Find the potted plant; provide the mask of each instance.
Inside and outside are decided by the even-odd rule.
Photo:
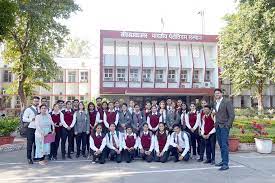
[[[0,145],[8,144],[12,144],[14,140],[14,136],[11,136],[11,132],[12,134],[18,128],[19,124],[19,119],[17,118],[3,117],[5,118],[0,118]]]
[[[266,130],[266,125],[258,123],[255,121],[252,122],[252,127],[254,131],[255,135],[255,144],[257,151],[257,152],[262,153],[271,153],[272,151],[272,139],[268,138],[267,139],[268,134]]]
[[[240,138],[238,136],[231,133],[228,140],[229,146],[229,150],[230,152],[234,152],[238,151],[239,144],[240,142]],[[243,128],[240,128],[240,130],[243,130]]]

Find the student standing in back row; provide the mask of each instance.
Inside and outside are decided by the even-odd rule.
[[[93,102],[91,102],[88,104],[87,117],[88,122],[90,125],[90,133],[92,133],[95,127],[99,122],[100,118],[100,113],[96,110],[95,105]],[[90,143],[89,145],[90,139],[90,134],[88,134],[87,137],[87,149],[88,153],[90,149]]]
[[[140,134],[140,133],[142,130],[143,125],[146,121],[146,119],[145,115],[143,111],[140,111],[140,106],[137,104],[135,104],[134,108],[134,112],[132,114],[132,124],[131,124],[133,128],[133,130],[136,134]]]
[[[124,103],[122,104],[122,108],[121,112],[119,112],[118,128],[121,133],[125,133],[126,129],[126,126],[131,124],[132,122],[132,116],[130,112],[129,113],[127,105],[128,104]]]
[[[147,119],[147,123],[149,128],[149,130],[153,132],[154,135],[158,129],[159,122],[161,122],[160,114],[157,111],[157,110],[156,106],[152,106],[152,113],[148,115]]]
[[[104,112],[104,119],[103,117],[104,124],[107,129],[109,129],[110,125],[111,124],[115,124],[116,127],[118,125],[119,115],[114,109],[114,104],[113,102],[109,102],[108,105],[108,112]]]

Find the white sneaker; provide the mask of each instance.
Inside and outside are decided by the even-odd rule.
[[[96,162],[94,161],[92,161],[92,164],[96,164]]]

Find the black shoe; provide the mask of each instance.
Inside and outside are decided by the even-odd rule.
[[[230,169],[229,168],[229,166],[225,165],[224,165],[218,170],[222,171]]]
[[[33,164],[33,160],[32,159],[28,159],[28,164]]]
[[[77,154],[76,157],[77,158],[79,158],[81,156]]]
[[[70,159],[72,159],[71,155],[66,156]]]
[[[202,163],[207,164],[211,163],[211,160],[207,160]]]
[[[211,165],[215,165],[215,160],[212,160],[211,163]]]
[[[200,159],[197,160],[197,162],[202,162],[204,160],[200,158]]]
[[[215,166],[223,166],[223,162],[219,162],[221,163],[215,164]]]
[[[62,154],[62,160],[65,160],[66,159],[64,154],[63,156]]]
[[[87,155],[85,154],[81,155],[85,158],[87,158]]]

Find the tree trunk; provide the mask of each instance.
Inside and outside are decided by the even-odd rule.
[[[18,94],[20,99],[21,107],[21,111],[25,109],[24,108],[26,107],[26,97],[24,92],[24,88],[23,85],[24,87],[24,82],[23,81],[19,81],[18,90]]]
[[[258,112],[259,114],[263,114],[263,89],[264,85],[263,83],[265,82],[261,81],[260,82],[257,89],[257,94],[258,108]]]

